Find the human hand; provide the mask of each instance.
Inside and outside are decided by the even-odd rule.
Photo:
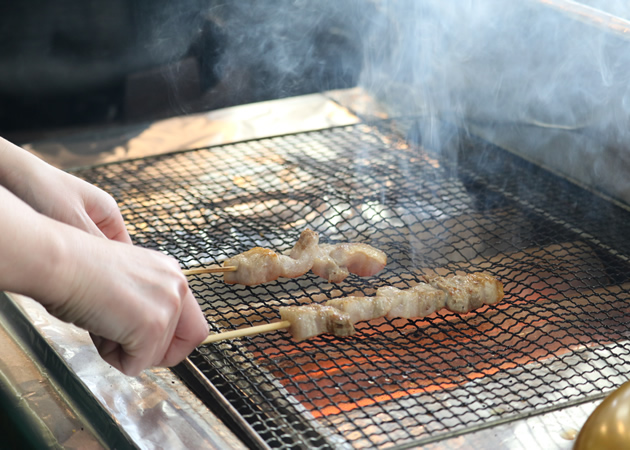
[[[208,334],[207,322],[176,260],[156,251],[98,238],[76,230],[71,239],[72,247],[52,278],[57,281],[47,287],[45,296],[38,299],[49,312],[64,321],[73,323],[89,331],[96,348],[104,360],[125,374],[135,376],[149,366],[172,366],[184,359]]]
[[[91,234],[126,243],[132,243],[118,206],[114,198],[101,189],[74,176],[51,166],[40,168],[42,175],[30,181],[24,199],[28,203],[36,210],[51,218],[76,227]]]
[[[37,211],[51,218],[68,224],[95,235],[122,242],[132,243],[115,200],[108,194],[99,188],[48,164],[14,144],[0,138],[0,158],[3,162],[3,167],[0,167],[0,184],[4,184],[7,188]]]
[[[152,365],[171,366],[185,358],[208,334],[207,323],[176,260],[159,252],[92,235],[75,227],[52,219],[37,212],[0,185],[0,211],[6,212],[0,224],[0,272],[0,289],[25,295],[37,300],[52,314],[64,321],[73,323],[89,331],[96,346],[103,359],[125,374],[135,375]]]

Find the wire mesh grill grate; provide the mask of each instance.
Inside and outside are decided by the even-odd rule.
[[[301,304],[347,295],[373,295],[380,286],[411,287],[425,274],[488,271],[503,281],[507,296],[500,304],[461,316],[443,311],[426,318],[371,321],[358,324],[355,337],[341,338],[325,335],[297,344],[283,331],[207,346],[192,353],[191,360],[270,446],[277,448],[327,448],[332,447],[375,448],[420,444],[599,396],[626,381],[630,372],[628,259],[630,255],[629,212],[476,138],[459,134],[445,126],[428,134],[422,123],[413,120],[350,126],[213,147],[83,169],[75,173],[111,193],[118,201],[135,243],[173,255],[185,269],[218,262],[258,245],[284,251],[292,247],[305,227],[320,232],[320,242],[366,242],[388,253],[386,270],[368,279],[353,277],[335,286],[311,274],[252,287],[225,284],[215,275],[191,276],[190,284],[215,332],[276,321],[280,305]]]

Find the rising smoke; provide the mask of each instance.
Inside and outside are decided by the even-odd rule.
[[[552,1],[533,0],[512,2],[497,0],[454,1],[422,0],[378,2],[379,10],[366,37],[364,64],[360,84],[388,105],[392,114],[437,117],[471,130],[486,138],[569,177],[628,202],[630,198],[628,143],[630,139],[630,23],[630,4],[619,0],[592,2]]]
[[[572,13],[571,8],[554,8],[553,3],[536,0],[509,2],[498,0],[453,1],[429,0],[303,1],[258,2],[243,1],[210,11],[212,16],[220,25],[224,46],[216,70],[221,77],[233,76],[247,66],[254,79],[247,80],[268,90],[279,97],[296,93],[298,84],[308,79],[316,80],[311,90],[319,91],[355,83],[384,99],[400,114],[434,114],[487,121],[512,121],[567,129],[602,128],[624,131],[630,102],[630,54],[625,50],[630,40],[593,19]],[[630,14],[630,6],[620,0],[590,3],[622,18]],[[572,5],[570,1],[554,3]]]
[[[625,148],[629,141],[630,91],[630,3],[625,0],[523,0],[518,2],[501,0],[243,0],[232,2],[217,0],[146,0],[109,2],[65,0],[42,7],[27,7],[36,1],[6,2],[0,8],[3,25],[0,36],[0,95],[13,100],[13,107],[0,108],[0,121],[6,125],[16,114],[15,102],[27,98],[36,104],[42,95],[84,96],[93,90],[103,102],[113,97],[108,90],[119,89],[128,74],[161,67],[174,88],[173,108],[178,114],[192,111],[182,98],[180,60],[199,60],[201,92],[207,94],[198,110],[350,87],[358,85],[382,101],[393,115],[439,117],[476,132],[481,126],[486,136],[517,145],[501,135],[501,127],[521,126],[519,138],[539,158],[555,158],[561,166],[567,158],[547,148],[581,146],[583,138],[594,139],[582,152],[568,159],[580,160],[586,151],[593,181],[611,177],[598,155],[604,151],[615,166],[627,166],[624,152],[610,152],[609,147]],[[32,123],[33,107],[27,102],[24,116]]]
[[[605,127],[623,125],[617,122],[619,113],[626,114],[630,96],[629,71],[630,55],[625,51],[630,41],[606,28],[549,6],[553,2],[527,1],[518,3],[495,0],[449,2],[427,0],[383,3],[380,27],[366,47],[367,54],[362,82],[369,90],[387,98],[400,96],[402,113],[424,112],[481,120],[522,122],[564,128]],[[630,7],[616,1],[615,11],[629,11]]]
[[[592,1],[579,3],[568,0],[526,0],[518,2],[499,0],[446,1],[442,0],[296,1],[274,2],[243,1],[224,9],[218,8],[212,15],[221,26],[225,47],[216,69],[221,78],[232,77],[240,83],[234,93],[256,86],[273,98],[304,93],[299,88],[307,80],[312,83],[306,91],[317,91],[359,85],[386,105],[391,115],[436,117],[479,133],[560,172],[617,196],[630,189],[625,175],[630,168],[630,161],[623,150],[629,143],[630,93],[630,4],[621,0]]]

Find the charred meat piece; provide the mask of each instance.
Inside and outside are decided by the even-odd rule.
[[[478,308],[486,304],[494,304],[500,301],[504,295],[503,286],[500,282],[490,275],[485,273],[475,273],[464,275],[453,275],[445,277],[434,276],[432,277],[425,277],[430,285],[445,292],[446,294],[446,308],[453,312],[462,313],[466,313]]]
[[[384,297],[390,299],[392,305],[386,315],[389,319],[398,318],[402,318],[425,317],[441,309],[445,306],[446,294],[442,291],[424,283],[421,283],[409,289],[403,290],[387,286],[377,290],[377,297]]]
[[[391,307],[391,299],[384,297],[375,296],[377,297],[346,297],[328,300],[325,305],[334,308],[344,313],[348,314],[350,319],[353,324],[362,321],[367,321],[386,316]]]
[[[354,334],[355,330],[349,315],[333,307],[317,304],[312,305],[280,307],[280,314],[283,320],[288,320],[291,324],[289,331],[295,340],[300,341],[322,334],[329,333],[338,336],[349,336]]]
[[[338,283],[342,281],[351,273],[355,274],[362,277],[371,276],[377,273],[383,269],[387,262],[387,257],[385,253],[369,245],[360,243],[343,243],[339,244],[323,244],[319,246],[319,251],[313,263],[311,270],[317,275],[328,280],[330,283]]]

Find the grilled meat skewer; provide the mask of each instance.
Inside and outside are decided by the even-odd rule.
[[[348,336],[354,334],[354,323],[376,319],[381,317],[394,318],[403,318],[424,317],[443,308],[459,313],[466,313],[485,305],[497,304],[504,296],[502,283],[484,272],[464,275],[456,275],[445,277],[431,277],[427,283],[421,283],[409,289],[403,290],[388,286],[378,289],[375,297],[348,297],[328,300],[324,305],[318,304],[281,307],[279,310],[282,320],[290,323],[289,331],[298,342],[324,333],[328,333],[338,336]]]
[[[301,234],[299,239],[288,254],[278,254],[272,250],[260,247],[256,247],[224,261],[224,267],[236,267],[235,271],[224,273],[224,282],[231,284],[241,284],[251,286],[275,280],[281,277],[288,278],[298,277],[311,270],[316,274],[333,283],[338,283],[342,281],[351,273],[361,276],[372,276],[384,268],[387,261],[386,255],[381,251],[366,244],[357,243],[325,244],[319,245],[319,234],[307,228]]]

